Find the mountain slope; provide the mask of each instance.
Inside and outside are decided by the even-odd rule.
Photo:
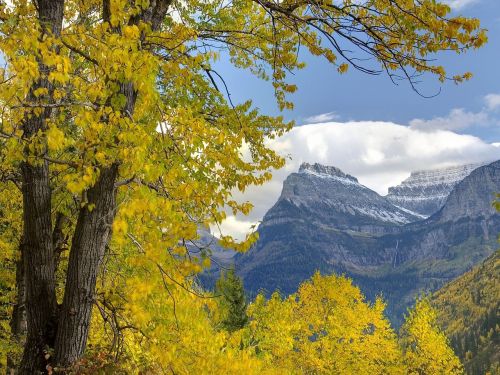
[[[383,197],[356,183],[341,184],[322,181],[327,179],[307,172],[290,175],[284,184],[282,196],[265,216],[259,228],[260,239],[254,248],[247,253],[235,256],[236,269],[243,278],[250,293],[254,293],[261,289],[271,292],[279,288],[284,294],[293,293],[302,280],[309,278],[317,269],[324,273],[344,273],[353,278],[367,296],[372,298],[381,293],[389,303],[388,311],[394,323],[399,323],[404,311],[413,301],[416,294],[422,290],[435,290],[490,255],[496,249],[496,235],[500,227],[500,216],[491,206],[494,192],[500,191],[500,161],[477,169],[455,186],[443,208],[426,220],[414,221],[415,215],[406,216]],[[363,212],[374,212],[385,214],[367,215]],[[404,217],[404,220],[391,220],[396,217]]]
[[[300,213],[300,215],[313,215],[319,221],[327,220],[329,224],[334,225],[339,228],[348,228],[352,229],[367,226],[363,229],[369,230],[371,225],[379,227],[384,227],[411,222],[420,219],[417,215],[396,207],[374,191],[360,184],[356,178],[342,172],[338,168],[316,164],[303,163],[300,167],[299,172],[290,174],[284,183],[282,193],[275,207],[268,212],[267,220],[272,220],[273,214],[277,217],[283,216],[281,202],[286,201],[284,206],[286,213]],[[290,205],[295,206],[298,210],[287,211]],[[336,215],[331,215],[332,211],[336,211]]]
[[[482,375],[489,371],[493,374],[500,374],[500,251],[496,252],[481,264],[457,279],[444,286],[433,295],[432,301],[438,312],[439,322],[443,329],[451,340],[452,345],[464,364],[467,373],[471,375]]]
[[[316,269],[329,273],[333,269],[340,272],[345,271],[343,263],[374,267],[391,261],[387,254],[374,252],[374,238],[384,234],[396,232],[401,225],[418,219],[418,217],[395,207],[377,193],[358,183],[357,179],[333,167],[304,163],[300,168],[298,173],[293,173],[284,181],[282,193],[275,205],[266,213],[259,228],[260,238],[256,247],[246,254],[236,256],[237,268],[245,278],[245,283],[253,293],[261,288],[271,291],[277,288],[286,293],[294,292],[299,283],[313,274]]]
[[[427,217],[438,211],[444,204],[449,194],[454,187],[475,169],[482,165],[480,164],[468,164],[466,165],[433,170],[428,170],[412,172],[410,176],[399,185],[394,187],[390,187],[386,198],[395,205],[412,211]]]
[[[219,245],[219,240],[213,235],[208,227],[199,227],[198,232],[199,238],[186,243],[186,245],[192,258],[197,258],[201,259],[206,258],[210,258],[210,266],[201,273],[197,275],[197,279],[200,285],[206,289],[212,290],[215,286],[215,283],[219,276],[221,269],[229,269],[233,266],[235,251],[230,249],[226,249]]]

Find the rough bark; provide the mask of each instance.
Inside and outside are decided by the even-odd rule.
[[[27,326],[27,336],[20,370],[20,374],[33,374],[45,368],[45,354],[47,347],[51,347],[56,311],[55,280],[51,232],[51,195],[48,172],[48,164],[44,163],[40,166],[30,165],[26,163],[22,164],[23,185],[23,198],[24,210],[23,214],[24,226],[23,235],[24,239],[23,254],[24,273],[26,277],[26,300]]]
[[[23,239],[22,254],[26,287],[27,336],[19,372],[21,374],[33,374],[44,371],[46,366],[46,350],[53,346],[57,307],[55,291],[54,257],[53,257],[51,211],[51,191],[49,181],[49,165],[47,161],[41,161],[38,157],[36,161],[27,161],[21,164],[21,168],[23,203]],[[60,35],[63,16],[64,0],[39,0],[37,4],[38,14],[43,34],[50,33],[56,36]],[[40,130],[46,130],[46,119],[51,116],[51,110],[47,109],[37,116],[32,113],[27,115],[23,123],[23,139],[28,142]],[[27,100],[32,103],[39,99],[32,93],[39,88],[48,88],[51,93],[53,89],[47,79],[49,69],[43,64],[39,63],[40,78],[33,86]],[[25,150],[26,156],[31,154],[27,146]]]
[[[110,237],[112,223],[114,218],[116,202],[116,190],[114,186],[118,175],[118,165],[114,163],[111,167],[101,170],[99,180],[87,193],[88,205],[80,210],[72,242],[69,259],[63,304],[60,314],[59,323],[55,346],[56,360],[57,366],[64,368],[76,362],[83,354],[86,346],[92,309],[95,297],[95,289],[98,271],[105,253],[105,249]],[[89,205],[94,208],[89,210]]]

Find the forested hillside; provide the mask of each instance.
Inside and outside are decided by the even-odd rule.
[[[468,374],[475,375],[481,375],[487,373],[496,374],[500,373],[500,319],[499,315],[500,303],[500,252],[499,250],[481,264],[436,292],[433,298],[433,303],[438,311],[438,321],[447,334],[455,351],[461,358]]]

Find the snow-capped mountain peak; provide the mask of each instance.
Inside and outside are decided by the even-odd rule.
[[[299,169],[299,173],[311,174],[318,177],[325,178],[332,178],[340,180],[345,180],[345,182],[356,183],[359,181],[355,177],[345,173],[337,167],[331,166],[327,166],[317,163],[312,164],[306,163],[302,163]]]
[[[299,169],[298,173],[292,173],[284,182],[281,196],[274,208],[269,211],[266,218],[268,223],[272,220],[272,216],[278,214],[281,218],[289,217],[296,208],[304,215],[303,211],[312,216],[313,220],[334,227],[350,228],[354,230],[384,233],[386,228],[395,224],[399,225],[422,219],[408,210],[400,209],[372,190],[358,182],[356,178],[335,167],[318,164],[303,163]],[[282,210],[289,212],[284,214]]]
[[[390,187],[386,198],[395,205],[412,211],[424,216],[429,216],[438,211],[444,204],[449,194],[454,187],[474,170],[484,164],[477,163],[431,170],[424,170],[412,172],[410,176],[399,185],[394,187]]]

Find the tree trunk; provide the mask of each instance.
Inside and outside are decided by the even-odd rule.
[[[97,183],[87,192],[88,204],[80,209],[70,252],[63,304],[60,316],[55,348],[57,366],[66,367],[80,359],[85,350],[90,324],[91,314],[95,296],[95,290],[98,271],[105,253],[105,249],[109,240],[116,207],[116,193],[115,184],[118,174],[118,165],[114,163],[111,167],[101,170]],[[89,205],[94,208],[89,210]]]
[[[34,374],[45,370],[47,349],[53,346],[56,318],[57,305],[55,291],[55,279],[52,240],[51,205],[51,190],[49,182],[49,162],[39,159],[35,162],[26,161],[21,164],[23,204],[23,220],[24,224],[22,254],[26,287],[27,336],[19,372],[21,374]],[[48,32],[56,36],[60,35],[62,24],[64,4],[64,0],[38,0],[38,15],[43,35]],[[29,142],[31,138],[40,131],[46,130],[46,119],[51,116],[51,110],[47,109],[37,116],[33,113],[28,114],[23,123],[23,139]],[[33,93],[38,88],[49,88],[49,101],[50,94],[53,90],[47,79],[49,69],[40,62],[39,69],[41,78],[34,84],[27,99],[30,103],[38,100]],[[31,155],[27,145],[25,151],[26,156]]]
[[[24,273],[26,278],[26,302],[27,324],[27,336],[20,370],[20,374],[33,374],[45,368],[45,356],[47,348],[53,343],[53,334],[56,310],[55,280],[52,245],[51,220],[51,193],[49,184],[48,167],[46,162],[39,166],[35,166],[24,163],[22,167],[23,187],[22,185],[24,210],[23,216],[24,224],[24,246],[22,246],[23,254]]]

